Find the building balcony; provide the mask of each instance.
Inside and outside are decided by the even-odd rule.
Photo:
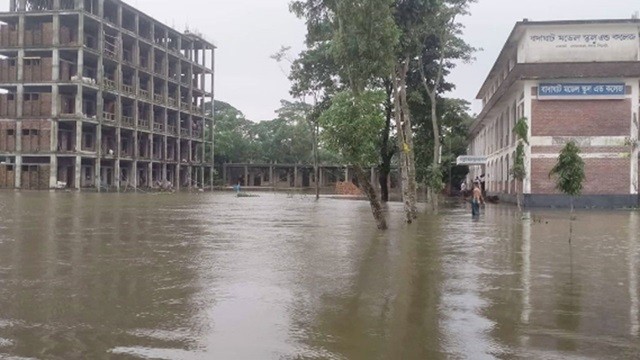
[[[164,101],[164,96],[161,94],[154,94],[154,101],[157,103],[163,103]]]
[[[121,117],[122,121],[122,126],[133,127],[135,126],[134,118],[129,116],[124,116],[124,115]]]
[[[127,93],[125,94],[135,95],[135,88],[131,85],[123,84],[122,87],[122,92]]]
[[[108,78],[105,78],[104,81],[104,85],[105,89],[110,90],[116,91],[117,90],[117,86],[116,81],[112,80]]]
[[[156,132],[163,132],[164,130],[164,124],[158,122],[154,122],[153,129]]]
[[[138,119],[138,127],[144,129],[150,129],[150,121],[146,119]]]
[[[141,89],[139,91],[139,97],[143,98],[144,99],[150,100],[151,99],[150,96],[149,91]]]
[[[108,123],[113,123],[113,124],[117,123],[116,114],[103,111],[103,121],[107,122]]]

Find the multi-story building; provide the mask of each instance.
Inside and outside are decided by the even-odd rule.
[[[10,12],[0,13],[0,188],[35,189],[69,188],[74,189],[112,189],[152,187],[170,183],[175,187],[204,186],[213,180],[213,120],[211,116],[214,76],[213,70],[215,46],[199,36],[190,32],[180,33],[119,0],[10,0]]]
[[[471,178],[485,174],[487,192],[511,201],[520,185],[511,175],[517,140],[513,130],[518,119],[525,118],[529,126],[529,144],[525,148],[525,166],[527,174],[522,186],[526,204],[533,206],[562,206],[568,204],[568,198],[563,196],[555,189],[554,180],[549,174],[558,157],[560,149],[569,141],[574,140],[580,146],[585,164],[586,180],[582,195],[576,204],[580,206],[625,207],[638,205],[639,166],[640,46],[640,19],[622,20],[562,21],[539,22],[523,21],[516,24],[489,75],[479,91],[478,99],[482,100],[483,108],[472,127],[469,154],[488,157],[485,167],[471,167]]]

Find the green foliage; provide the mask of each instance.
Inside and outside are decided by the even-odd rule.
[[[516,148],[516,152],[513,166],[511,170],[511,173],[515,180],[523,181],[526,176],[526,171],[524,161],[525,152],[523,143],[519,142]]]
[[[385,93],[378,91],[366,91],[356,96],[352,91],[343,91],[334,96],[330,107],[322,113],[319,119],[320,124],[323,129],[322,137],[325,141],[328,148],[340,154],[345,161],[353,165],[368,166],[375,164],[378,160],[378,135],[384,126],[385,118],[384,110],[381,104],[385,101]]]
[[[282,101],[281,107],[277,112],[278,116],[273,120],[256,123],[249,120],[238,110],[229,104],[219,101],[215,101],[215,163],[271,162],[282,163],[308,163],[312,161],[313,138],[311,125],[306,119],[308,113],[311,109],[310,105],[298,102]],[[325,149],[321,149],[321,159],[330,162],[334,162],[338,160],[336,156]]]
[[[435,166],[432,163],[427,170],[427,175],[426,182],[429,189],[431,189],[434,194],[438,194],[444,189],[443,174],[442,168],[439,165]]]
[[[528,125],[527,118],[525,117],[521,117],[516,123],[513,130],[517,137],[528,145],[529,144],[528,137],[529,126]]]
[[[391,73],[395,60],[395,47],[398,42],[399,32],[392,16],[392,8],[393,0],[351,0],[349,1],[337,1],[335,9],[334,35],[331,47],[334,58],[341,70],[341,74],[344,79],[348,79],[351,89],[356,95],[363,90],[373,81],[386,76]]]
[[[467,153],[469,127],[473,120],[469,113],[469,103],[461,99],[441,98],[437,103],[438,111],[441,115],[441,125],[444,130],[441,134],[443,174],[448,180],[450,167],[452,171],[451,177],[453,184],[458,184],[463,180],[468,172],[468,168],[455,166],[457,157]],[[416,152],[416,168],[418,181],[422,183],[428,183],[429,167],[433,162],[433,134],[430,111],[424,111],[424,106],[421,102],[422,98],[415,95],[410,101],[414,122],[415,131],[414,144]]]
[[[548,177],[556,177],[556,188],[565,194],[574,197],[580,195],[583,187],[583,183],[585,179],[584,166],[584,160],[579,156],[580,149],[574,141],[569,141],[561,151],[556,164],[552,169]]]
[[[515,180],[523,181],[526,176],[526,170],[524,162],[525,152],[524,143],[529,144],[528,139],[528,127],[527,118],[523,117],[518,120],[515,125],[513,130],[519,140],[516,150],[514,161],[514,164],[511,170],[511,173]]]

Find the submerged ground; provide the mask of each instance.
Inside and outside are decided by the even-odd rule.
[[[640,212],[578,212],[572,247],[568,242],[568,215],[564,212],[533,212],[530,220],[520,221],[511,207],[490,206],[476,223],[462,204],[449,204],[438,215],[424,214],[409,228],[402,223],[401,204],[389,204],[391,230],[383,233],[376,231],[366,202],[307,197],[265,193],[258,198],[236,198],[233,194],[123,195],[112,194],[0,193],[0,358],[25,359],[333,359],[587,359],[640,357]]]

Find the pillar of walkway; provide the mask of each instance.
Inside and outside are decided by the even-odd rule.
[[[250,182],[249,175],[248,167],[246,164],[244,167],[244,172],[245,186],[250,186]]]

